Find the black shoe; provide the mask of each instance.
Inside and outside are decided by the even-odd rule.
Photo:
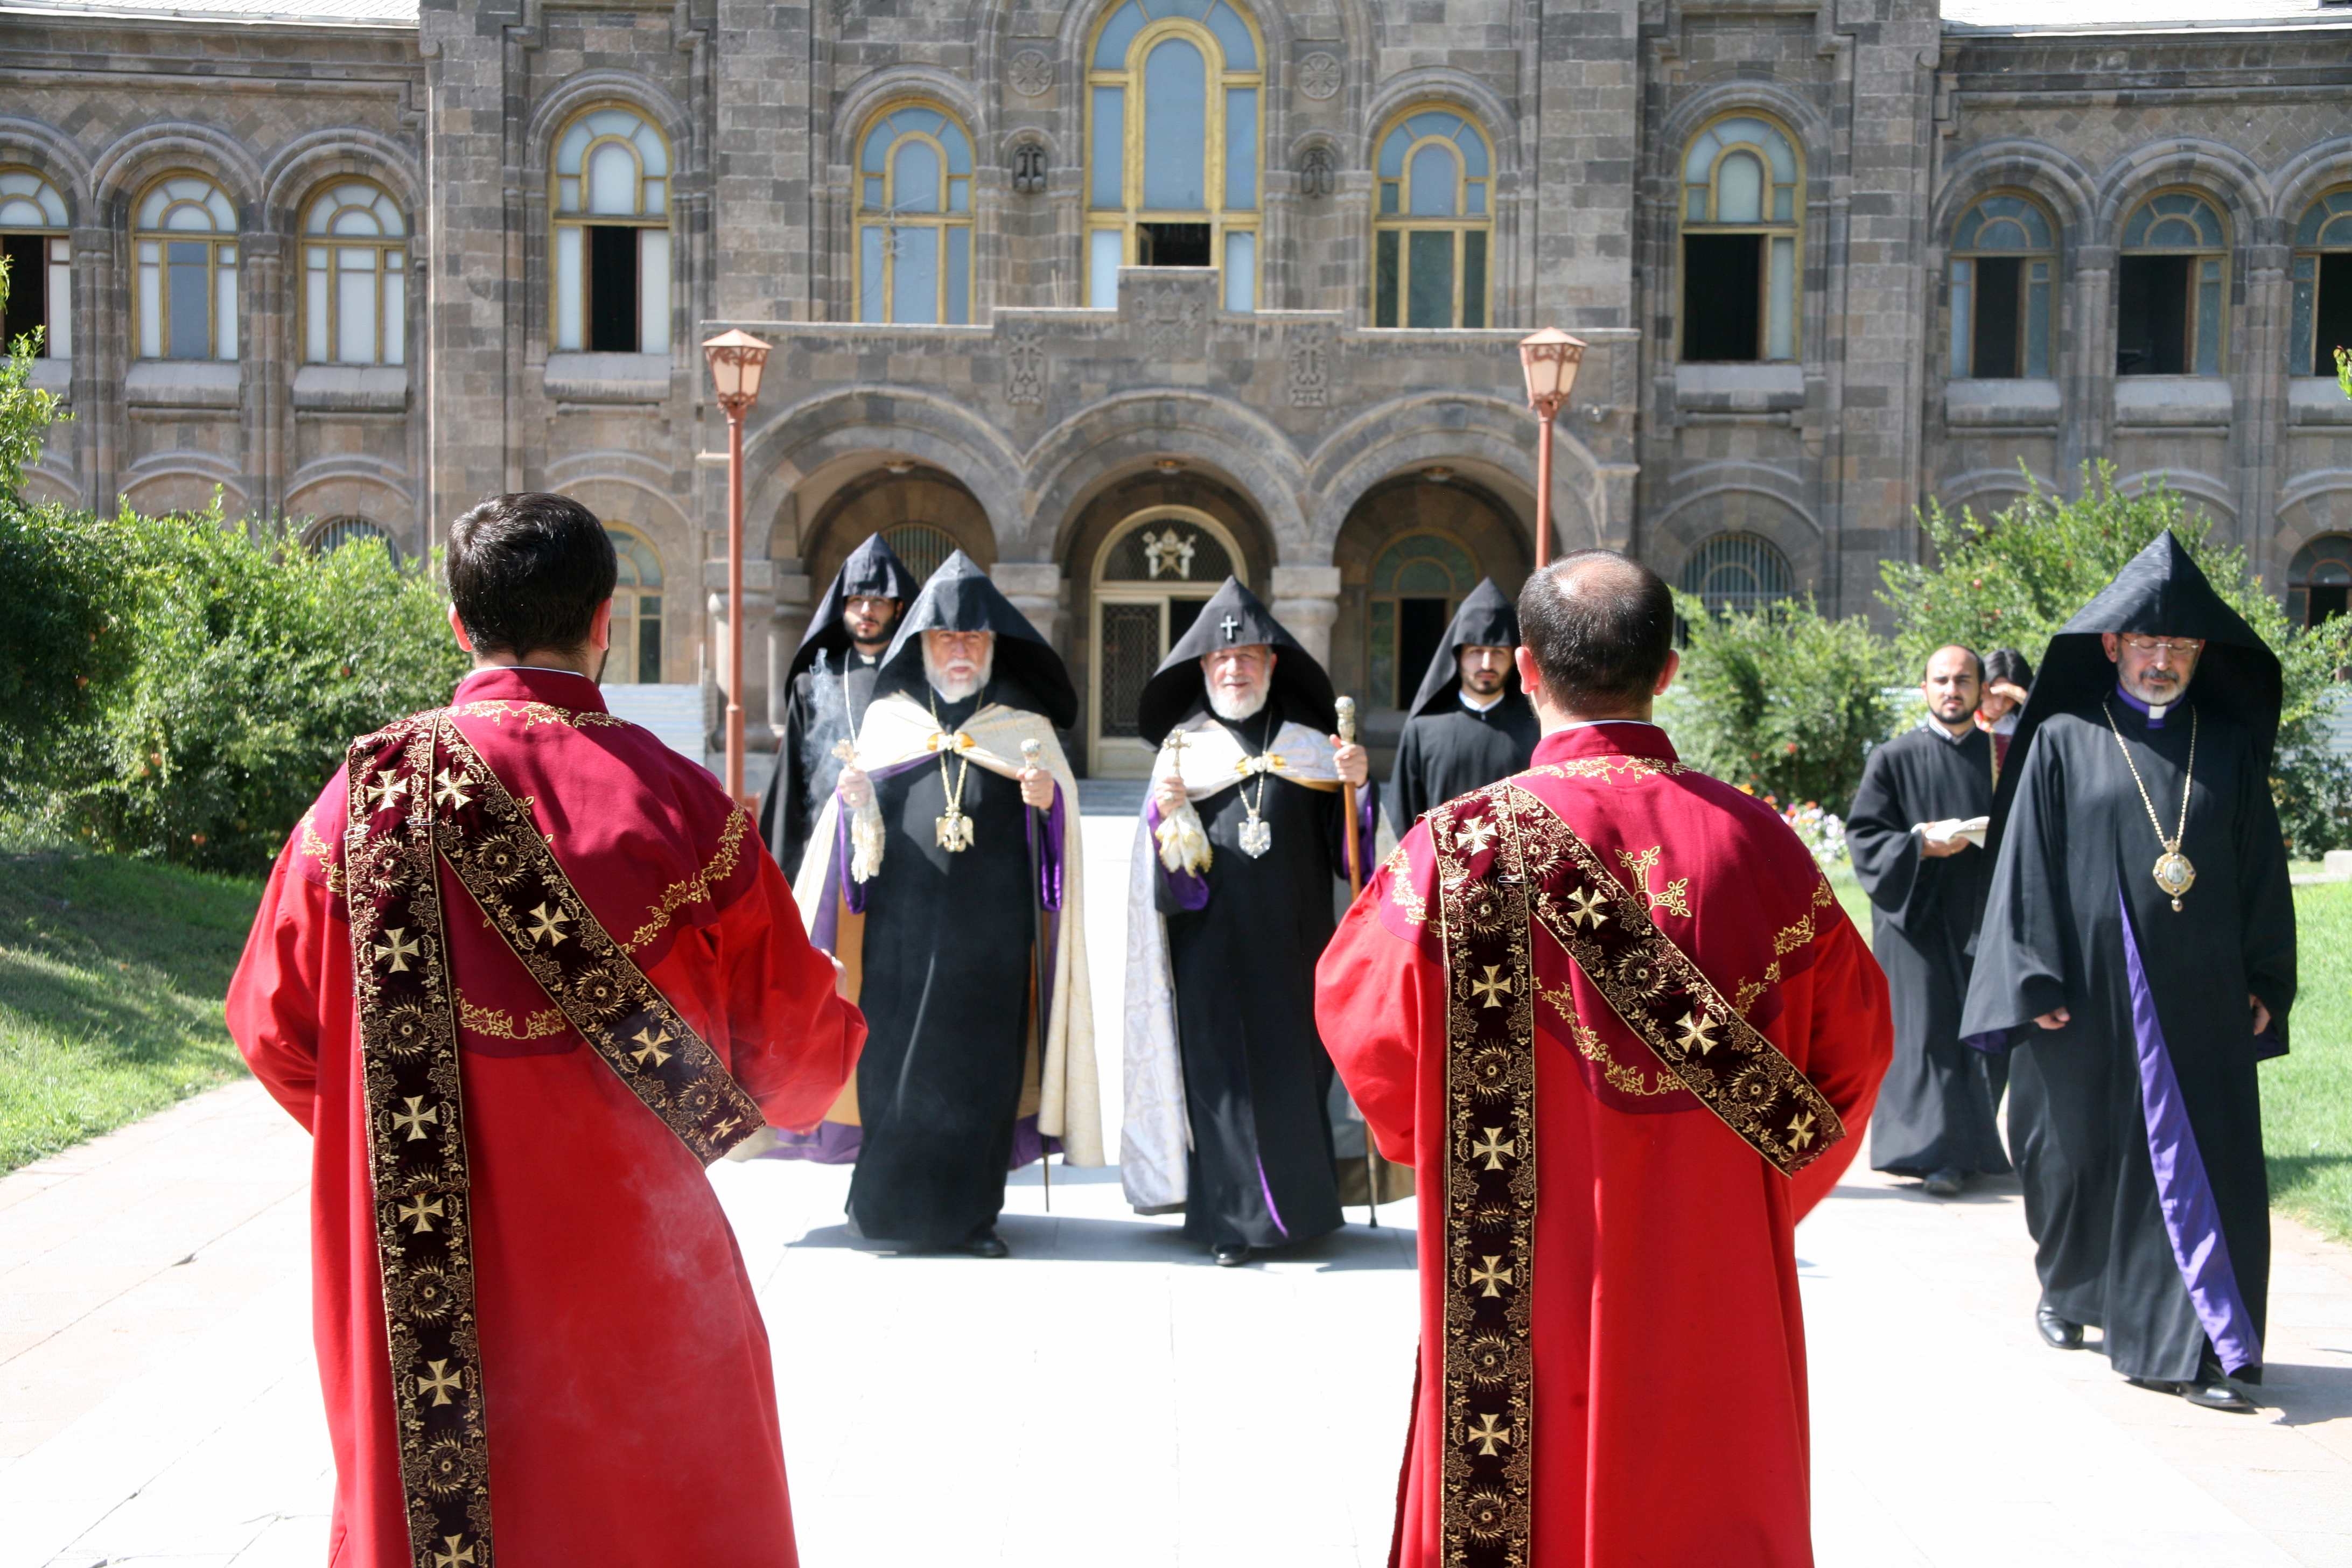
[[[1963,1191],[1966,1180],[1966,1174],[1956,1168],[1947,1166],[1937,1170],[1924,1179],[1923,1189],[1927,1194],[1940,1198],[1957,1197]]]
[[[2222,1375],[2217,1373],[2209,1375],[2201,1373],[2197,1381],[2176,1385],[2177,1393],[2189,1403],[2206,1408],[2234,1414],[2256,1414],[2259,1408]]]
[[[2053,1349],[2070,1351],[2084,1348],[2084,1325],[2065,1320],[2045,1305],[2037,1309],[2035,1319],[2037,1328],[2044,1342]]]
[[[963,1250],[974,1257],[987,1258],[1003,1258],[1009,1256],[1009,1247],[992,1226],[974,1233],[963,1245]]]
[[[1244,1243],[1223,1243],[1212,1247],[1212,1257],[1217,1266],[1223,1268],[1233,1268],[1241,1266],[1248,1261],[1252,1249]]]

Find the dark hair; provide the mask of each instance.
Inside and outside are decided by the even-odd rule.
[[[1672,594],[1664,580],[1643,564],[1613,551],[1589,549],[1570,552],[1529,576],[1517,605],[1522,641],[1531,653],[1553,703],[1571,709],[1640,704],[1651,698],[1674,650],[1675,615]]]
[[[1986,657],[1965,646],[1954,643],[1942,645],[1930,652],[1927,662],[1932,663],[1934,657],[1948,648],[1957,648],[1969,655],[1980,688],[1990,679]],[[1925,668],[1923,665],[1923,680]]]
[[[2033,679],[2033,670],[2021,651],[2011,648],[1998,648],[1982,657],[1980,662],[1986,684],[2000,681],[2011,682],[2021,689],[2030,689]]]
[[[459,517],[451,527],[446,569],[452,603],[476,649],[520,656],[540,649],[572,650],[586,643],[595,608],[612,596],[617,581],[617,558],[610,537],[597,517],[574,500],[549,493],[514,493],[488,499]]]

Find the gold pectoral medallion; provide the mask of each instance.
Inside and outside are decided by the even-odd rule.
[[[2177,912],[2183,909],[2182,897],[2193,885],[2196,874],[2192,862],[2176,849],[2169,849],[2154,863],[2153,876],[2160,889],[2170,898],[2173,910]]]
[[[949,853],[957,853],[970,848],[974,841],[974,826],[971,818],[962,814],[956,805],[950,804],[946,814],[935,819],[935,835],[938,847]]]

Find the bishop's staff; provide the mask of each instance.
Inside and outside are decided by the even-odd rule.
[[[1355,786],[1342,778],[1341,785],[1344,823],[1344,844],[1351,902],[1361,893],[1362,879],[1360,868],[1360,836]],[[1368,1116],[1364,1127],[1369,1227],[1378,1228],[1379,1178],[1378,1157]],[[1339,696],[1335,703],[1339,736],[1343,744],[1353,745],[1356,740],[1356,702],[1351,697]]]
[[[1041,1088],[1045,1071],[1050,1023],[1051,981],[1045,968],[1044,889],[1041,870],[1041,854],[1050,820],[1046,812],[1034,807],[1024,807],[1031,813],[1033,831],[1028,836],[1029,889],[1032,904],[1033,940],[1031,967],[1034,995],[1034,1033]],[[1050,1152],[1045,1146],[1040,1127],[1040,1168],[1045,1213],[1050,1213]],[[1020,742],[1025,770],[1037,771],[1042,744],[1033,737]]]

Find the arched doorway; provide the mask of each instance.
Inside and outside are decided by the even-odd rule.
[[[1248,572],[1237,542],[1225,527],[1204,511],[1181,505],[1149,506],[1118,522],[1097,552],[1090,579],[1092,617],[1087,759],[1091,777],[1147,777],[1154,753],[1138,731],[1138,710],[1143,688],[1171,647],[1190,629],[1200,610],[1229,574],[1247,579]]]
[[[879,532],[919,580],[928,578],[954,549],[962,549],[984,568],[995,563],[995,536],[984,508],[962,483],[944,471],[895,459],[852,478],[817,504],[802,541],[802,554],[815,593],[821,593],[849,552],[872,534]]]
[[[2288,616],[2292,624],[2310,627],[2352,610],[2352,538],[2342,534],[2326,534],[2311,540],[2294,556],[2289,569]]]
[[[1506,595],[1516,595],[1531,564],[1527,538],[1515,510],[1490,488],[1450,467],[1433,465],[1419,472],[1397,476],[1370,489],[1352,508],[1334,548],[1333,561],[1342,573],[1341,605],[1332,641],[1330,669],[1339,689],[1358,696],[1369,743],[1377,751],[1393,743],[1409,701],[1463,599],[1482,577],[1491,577]]]

